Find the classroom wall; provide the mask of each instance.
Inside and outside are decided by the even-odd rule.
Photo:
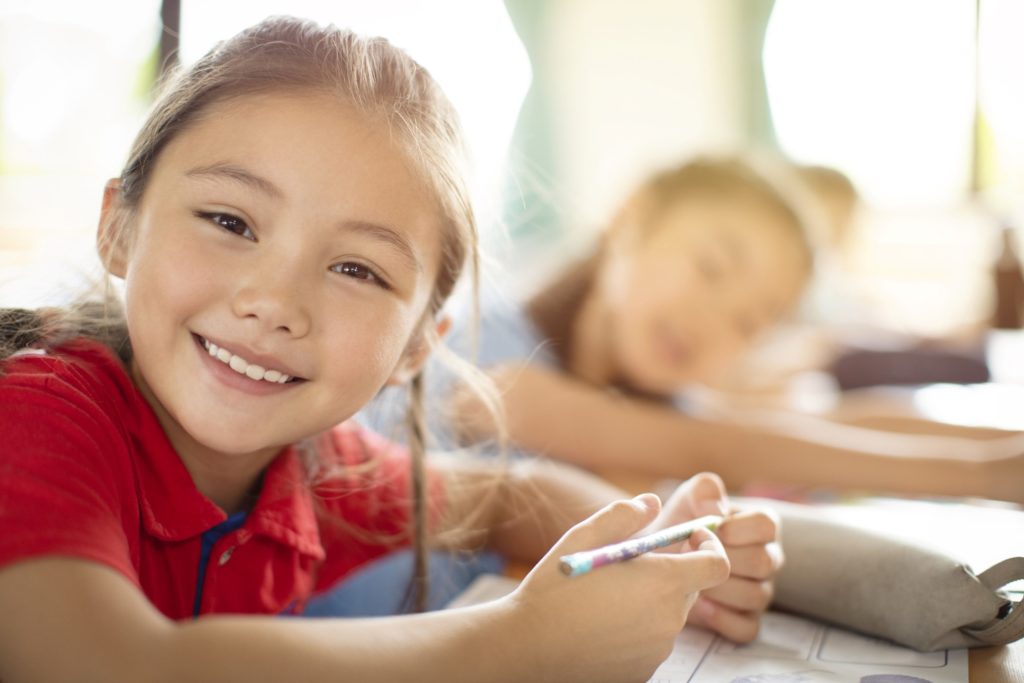
[[[563,0],[554,4],[548,33],[551,79],[560,85],[552,90],[552,129],[564,160],[561,194],[570,212],[566,217],[570,225],[600,222],[624,188],[655,167],[666,165],[695,152],[734,148],[742,143],[740,80],[735,28],[735,5],[730,2],[647,0],[631,3],[629,12],[617,0]]]

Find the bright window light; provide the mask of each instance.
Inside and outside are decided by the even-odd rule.
[[[1024,24],[1024,4],[1016,0],[985,0],[981,6],[980,29],[980,98],[985,121],[994,147],[994,177],[984,178],[989,201],[1003,214],[1016,215],[1018,226],[1024,221],[1024,81],[1021,77],[1021,66],[1024,62],[1024,44],[1020,39]]]
[[[949,203],[961,199],[969,187],[974,99],[974,2],[964,1],[900,0],[896,2],[853,0],[777,0],[767,31],[764,50],[764,67],[773,119],[782,148],[797,160],[834,166],[848,172],[867,198],[874,203],[894,205]]]
[[[77,294],[98,277],[99,265],[95,253],[95,229],[104,181],[120,173],[130,145],[149,105],[149,93],[156,71],[156,48],[159,35],[159,0],[48,0],[44,2],[0,2],[0,307],[52,304]]]
[[[106,174],[117,171],[147,103],[145,87],[139,88],[147,60],[154,53],[159,29],[159,1],[82,3],[75,0],[55,0],[43,3],[21,3],[0,13],[0,166],[4,173],[91,171],[103,167]],[[110,21],[111,14],[118,17],[116,24]]]

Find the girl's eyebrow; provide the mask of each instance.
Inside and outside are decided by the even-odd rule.
[[[284,198],[284,193],[271,181],[255,174],[242,167],[226,162],[217,162],[209,165],[193,168],[185,172],[186,177],[195,178],[203,178],[226,179],[240,183],[276,199]],[[391,247],[418,272],[423,272],[423,267],[415,252],[406,239],[400,232],[390,227],[366,221],[346,220],[339,225],[341,229],[357,232]]]
[[[721,230],[716,235],[719,243],[725,252],[733,263],[735,267],[742,268],[746,262],[746,254],[742,244],[731,234],[725,230]]]
[[[218,162],[210,165],[198,167],[186,171],[185,176],[190,177],[196,177],[200,178],[207,177],[229,179],[243,184],[262,193],[277,199],[283,198],[283,192],[272,182],[239,166],[223,162]]]
[[[370,238],[383,243],[390,247],[412,267],[418,272],[422,273],[423,267],[409,243],[400,232],[387,226],[365,221],[355,220],[345,220],[338,226],[343,230],[348,230],[362,234]]]

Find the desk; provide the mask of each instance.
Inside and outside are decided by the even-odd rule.
[[[941,503],[889,498],[877,498],[846,506],[834,505],[822,506],[830,512],[838,512],[844,522],[880,528],[876,520],[884,516],[887,531],[933,547],[965,560],[975,570],[982,570],[1001,559],[1024,552],[1024,511],[1009,504],[991,504]],[[971,683],[1021,683],[1024,679],[1024,640],[1019,640],[1009,645],[969,650],[969,679]],[[665,484],[647,477],[619,472],[602,472],[605,478],[631,493],[665,490]],[[998,530],[999,539],[1020,539],[1019,543],[1009,549],[996,546],[976,529]],[[1011,588],[1024,591],[1019,582]]]

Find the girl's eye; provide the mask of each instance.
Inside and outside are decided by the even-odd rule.
[[[722,269],[715,259],[706,255],[702,255],[697,257],[697,264],[698,270],[707,281],[713,283],[719,281],[722,275]]]
[[[355,262],[345,262],[329,267],[334,272],[339,273],[351,278],[368,282],[386,289],[390,289],[387,283],[370,268],[362,264]]]
[[[197,216],[211,222],[227,231],[249,240],[256,241],[256,236],[245,222],[240,218],[231,214],[211,212],[197,212]]]
[[[757,324],[747,318],[740,318],[735,321],[737,331],[744,339],[750,339],[754,337],[758,330]]]

